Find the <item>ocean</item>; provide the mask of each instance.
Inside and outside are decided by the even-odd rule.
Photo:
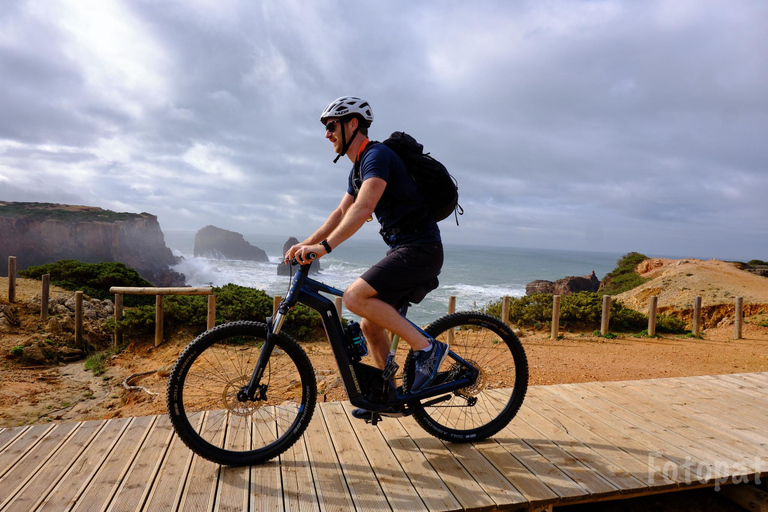
[[[537,279],[555,280],[568,276],[588,275],[594,270],[599,280],[614,269],[621,253],[590,252],[449,244],[445,246],[445,262],[439,278],[440,286],[409,311],[408,317],[417,324],[424,325],[447,313],[448,296],[456,296],[457,311],[478,309],[506,295],[517,297],[525,295],[525,284]],[[282,248],[288,236],[244,234],[244,238],[250,243],[263,249],[269,257],[270,262],[255,262],[235,260],[221,260],[193,257],[194,231],[165,230],[166,245],[177,255],[185,259],[173,269],[184,274],[189,286],[221,286],[231,283],[264,290],[267,294],[285,296],[289,286],[289,277],[277,275],[277,267],[282,258]],[[347,241],[320,260],[322,271],[314,277],[318,280],[343,290],[373,264],[384,256],[387,247],[381,241],[353,239]],[[344,312],[346,318],[355,318],[348,312]]]

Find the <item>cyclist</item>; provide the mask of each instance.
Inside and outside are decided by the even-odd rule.
[[[390,344],[387,330],[398,335],[414,349],[415,375],[411,391],[419,391],[431,383],[448,351],[447,344],[424,336],[399,314],[395,305],[408,298],[416,287],[434,288],[443,263],[443,250],[439,228],[400,158],[384,144],[371,144],[368,138],[368,129],[374,118],[369,103],[357,97],[345,96],[330,103],[322,113],[320,119],[326,130],[325,135],[337,155],[334,162],[346,155],[353,165],[348,178],[347,189],[339,205],[310,237],[289,249],[285,256],[288,261],[294,258],[301,264],[309,263],[308,254],[315,253],[320,257],[329,253],[354,234],[374,213],[381,226],[380,232],[389,249],[385,257],[349,286],[344,294],[344,303],[349,310],[362,317],[361,328],[369,344],[373,364],[379,368],[385,367]],[[352,413],[359,418],[371,418],[368,411],[357,409]]]

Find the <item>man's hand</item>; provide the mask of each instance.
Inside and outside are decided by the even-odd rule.
[[[289,263],[294,259],[301,264],[306,264],[311,263],[312,259],[308,256],[313,252],[316,256],[316,260],[328,253],[323,246],[319,244],[297,244],[292,246],[285,255],[285,261]]]

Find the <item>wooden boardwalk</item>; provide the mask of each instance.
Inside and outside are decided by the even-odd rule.
[[[456,445],[444,443],[425,434],[412,419],[385,419],[375,428],[351,417],[349,403],[321,403],[303,439],[278,460],[257,467],[223,468],[195,456],[174,436],[166,416],[142,417],[0,429],[0,511],[58,511],[289,510],[304,511],[391,510],[418,511],[545,509],[553,505],[630,497],[690,488],[744,482],[768,474],[768,373],[532,387],[520,413],[502,433],[478,444]]]

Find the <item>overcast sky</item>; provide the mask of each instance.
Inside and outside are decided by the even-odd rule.
[[[318,117],[328,102],[342,95],[358,95],[371,102],[375,117],[370,136],[380,140],[396,129],[411,133],[457,177],[464,214],[459,227],[441,222],[445,242],[739,259],[768,258],[768,3],[763,0],[575,1],[329,1],[315,2],[232,0],[127,1],[111,0],[3,0],[0,15],[0,199],[93,205],[117,211],[154,213],[164,229],[198,229],[209,224],[241,232],[307,237],[342,199],[350,164],[345,158],[337,164]],[[378,226],[367,225],[359,236],[375,239]]]

